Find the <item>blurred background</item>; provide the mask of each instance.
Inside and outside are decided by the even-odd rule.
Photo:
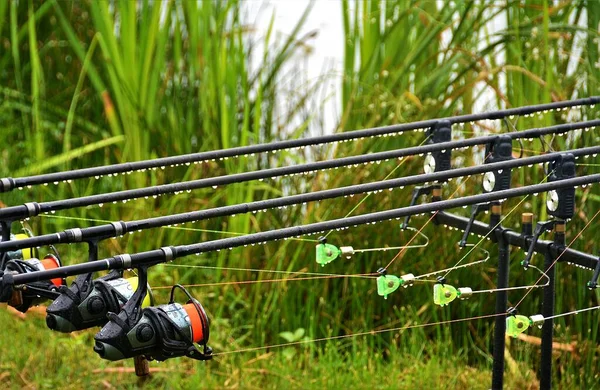
[[[391,0],[387,1],[113,1],[0,0],[0,177],[14,177],[188,153],[597,95],[600,71],[600,2],[594,0],[474,1]],[[297,341],[332,337],[493,313],[494,294],[440,308],[432,304],[430,285],[420,285],[380,298],[373,280],[357,278],[293,280],[297,275],[255,271],[330,272],[336,274],[372,273],[394,257],[386,251],[337,261],[322,271],[314,259],[315,236],[194,256],[151,268],[150,279],[159,303],[168,300],[166,287],[175,283],[208,285],[189,288],[211,316],[211,346],[218,352],[233,352],[206,363],[179,359],[153,365],[153,377],[142,384],[158,387],[279,388],[318,388],[340,386],[361,388],[490,387],[492,320],[480,320],[245,352],[239,350]],[[0,310],[0,376],[9,386],[39,388],[138,387],[131,362],[108,363],[92,352],[94,329],[66,336],[45,329],[43,307],[23,315]],[[159,216],[421,173],[424,159],[417,156],[402,163],[392,161],[308,175],[244,183],[162,197],[60,212],[24,222],[37,234],[116,221]],[[424,141],[423,133],[409,134],[208,163],[24,189],[0,196],[0,206],[74,197],[418,145]],[[100,257],[210,240],[400,207],[409,204],[411,188],[335,200],[148,231],[103,242]],[[598,385],[598,315],[594,311],[556,321],[555,386],[563,388],[590,388]],[[422,231],[432,239],[429,247],[406,251],[390,270],[391,274],[422,273],[451,266],[463,255],[455,244],[462,235],[429,223]],[[485,121],[454,128],[457,138],[599,118],[597,108],[581,108],[516,119],[511,124]],[[403,245],[412,237],[392,221],[329,234],[329,243],[360,248]],[[508,387],[538,388],[539,345],[515,339],[506,345]],[[584,289],[591,273],[563,264],[558,265],[557,313],[597,305],[599,296]],[[495,261],[453,273],[448,283],[480,289],[495,287]],[[598,187],[579,188],[577,217],[568,224],[568,243],[600,207]],[[596,145],[600,139],[594,130],[546,140],[556,150]],[[538,220],[546,218],[544,195],[527,198],[504,224],[518,229],[520,211],[532,211]],[[571,247],[598,254],[599,223],[593,222]],[[540,183],[545,176],[540,167],[529,167],[513,172],[513,186]],[[518,264],[525,254],[514,249],[510,284],[521,285],[536,282]],[[65,263],[86,261],[86,247],[73,245],[57,247]],[[482,162],[483,147],[454,153],[456,167]],[[533,291],[519,308],[526,315],[539,313],[542,292]],[[480,193],[480,177],[459,186],[455,197]],[[520,146],[525,157],[548,150],[537,140]],[[590,160],[578,167],[578,174],[597,173],[599,161]],[[428,218],[416,217],[411,222],[416,228],[425,225]],[[518,291],[509,294],[509,302],[517,302],[524,294]],[[447,198],[457,189],[454,181],[444,191]],[[484,245],[495,257],[494,245]],[[519,200],[506,202],[510,210]]]

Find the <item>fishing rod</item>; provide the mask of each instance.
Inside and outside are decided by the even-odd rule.
[[[84,242],[88,243],[88,261],[97,260],[99,242],[107,238],[152,228],[179,224],[222,216],[229,216],[241,213],[264,211],[269,208],[281,207],[360,193],[371,193],[425,182],[432,179],[446,179],[493,171],[506,171],[512,167],[530,165],[553,161],[564,156],[558,153],[544,155],[445,171],[372,183],[279,198],[180,214],[137,221],[117,222],[83,229],[77,228],[58,233],[12,241],[0,242],[0,250],[15,253],[26,248],[52,244]],[[71,331],[88,327],[92,325],[101,325],[106,317],[106,311],[96,310],[94,315],[87,315],[85,322],[76,309],[89,298],[99,301],[105,296],[120,296],[119,300],[105,299],[102,308],[118,308],[120,304],[130,299],[133,290],[129,287],[137,281],[125,278],[119,273],[114,273],[93,281],[91,273],[82,275],[75,280],[70,288],[72,292],[65,303],[61,296],[49,309],[49,313],[56,312],[59,319],[69,318],[69,321],[55,320],[50,327],[56,330]],[[329,244],[317,245],[317,262],[324,265],[334,260],[340,253],[345,251],[348,257],[348,247],[339,249]],[[595,155],[600,151],[600,147],[573,150],[575,156]],[[21,305],[21,310],[27,310],[29,306]],[[406,247],[423,247],[421,245],[405,246]],[[54,306],[60,306],[59,310],[54,311]],[[4,259],[10,265],[9,258]],[[387,275],[387,279],[395,277]],[[114,294],[107,293],[114,290]]]
[[[313,193],[307,198],[305,194],[213,209],[155,218],[140,221],[118,222],[86,229],[70,229],[65,232],[36,237],[32,240],[24,240],[0,243],[0,249],[8,250],[15,244],[19,247],[24,247],[30,244],[39,245],[48,245],[52,242],[63,243],[84,242],[88,243],[88,261],[97,260],[99,242],[108,237],[122,235],[129,232],[140,231],[148,228],[172,225],[219,216],[227,216],[239,213],[263,211],[268,208],[279,207],[340,196],[349,193],[348,188],[344,188]],[[133,294],[132,285],[137,281],[124,278],[122,273],[113,273],[93,281],[91,273],[78,276],[69,288],[69,295],[61,294],[48,308],[48,325],[51,329],[66,332],[104,325],[106,321],[106,315],[109,311],[116,312]],[[417,183],[434,178],[448,178],[473,173],[473,169],[470,167],[451,171],[434,173],[433,176],[423,175],[413,178],[402,178],[386,182],[355,186],[354,189],[369,192],[369,190],[378,191],[415,183],[412,179],[420,179]],[[548,161],[561,156],[560,154],[537,156],[531,159],[522,159],[507,163],[495,163],[477,167],[475,172],[487,171],[491,169],[506,170],[515,163],[520,166]],[[581,156],[599,153],[600,147],[574,151]],[[82,309],[88,305],[96,305],[94,309],[82,314]],[[325,245],[317,245],[317,253],[327,251]],[[332,257],[325,256],[327,261],[320,264],[325,265]],[[404,247],[421,247],[425,244]],[[27,310],[28,306],[20,306],[21,309]]]
[[[367,129],[299,139],[273,142],[206,152],[188,154],[177,156],[88,168],[17,178],[0,178],[0,192],[9,192],[16,188],[20,189],[34,185],[66,182],[70,180],[94,177],[98,178],[108,175],[113,175],[159,168],[170,166],[188,165],[207,161],[249,155],[256,153],[272,152],[308,146],[356,140],[377,136],[391,136],[400,135],[405,131],[424,131],[428,128],[435,126],[441,120],[448,121],[450,125],[455,124],[473,122],[481,120],[496,120],[516,116],[530,115],[537,113],[590,105],[600,104],[600,96],[593,97],[500,110],[486,113],[463,115]]]
[[[124,280],[120,274],[112,274],[103,279],[99,282],[92,282],[92,277],[91,273],[81,274],[71,287],[74,291],[68,296],[69,302],[64,303],[58,312],[64,314],[67,310],[70,314],[73,309],[73,297],[80,297],[82,301],[84,297],[95,296],[89,288],[90,285],[94,285],[94,289],[97,283],[102,283],[103,289],[112,286],[116,283],[120,286],[124,286],[131,285],[131,282]],[[89,317],[89,321],[74,320],[67,323],[56,323],[57,330],[70,331],[87,326],[91,323],[96,324],[103,321],[106,315],[99,315],[103,312],[98,311],[96,316]],[[89,260],[93,263],[97,258],[97,245],[100,240],[99,238],[97,239],[90,239],[87,241],[90,245],[89,252]],[[82,229],[72,229],[64,234],[71,239],[75,237],[74,242],[81,241],[81,239],[84,235],[79,233]],[[154,219],[154,221],[161,221],[164,223],[173,222],[173,219],[169,220],[168,217],[159,217],[160,219]],[[140,225],[135,226],[135,228],[147,226],[147,221],[131,221],[134,222],[141,222]],[[94,228],[89,228],[83,232],[91,232],[90,235],[94,234]],[[123,299],[122,302],[126,302],[128,297],[131,297],[131,292],[128,296],[123,295]],[[265,207],[264,202],[257,202],[254,204],[260,204],[260,207]],[[118,226],[118,224],[113,224],[111,225],[107,225],[108,228]],[[209,212],[209,213],[216,210],[205,210],[204,213]],[[104,282],[106,282],[111,286],[104,286]],[[536,159],[545,156],[535,156]],[[230,211],[234,206],[228,206]],[[508,191],[501,191],[502,195]],[[61,234],[56,234],[55,238]],[[47,235],[47,237],[51,237],[53,235]],[[496,166],[488,165],[493,168]],[[61,300],[56,300],[55,303],[58,302]],[[516,190],[508,190],[512,192]],[[477,195],[474,199],[478,199]],[[411,209],[411,206],[406,209]],[[125,224],[123,221],[121,224]],[[180,222],[180,220],[175,221]]]
[[[521,167],[547,163],[555,160],[566,154],[572,154],[574,158],[592,156],[596,156],[600,151],[600,146],[590,147],[552,153],[469,167],[392,179],[369,183],[349,186],[328,190],[317,191],[305,194],[292,195],[278,198],[245,203],[171,215],[124,222],[118,221],[93,227],[68,229],[64,231],[16,240],[0,242],[0,252],[14,251],[54,244],[88,242],[97,245],[98,241],[108,238],[121,236],[128,233],[167,226],[199,221],[212,218],[233,216],[239,214],[264,211],[268,209],[278,208],[310,202],[394,189],[417,184],[437,181],[441,181]]]
[[[103,270],[120,270],[134,268],[138,269],[140,280],[135,291],[118,314],[109,314],[103,328],[96,334],[94,350],[104,359],[117,360],[133,357],[136,362],[136,371],[144,372],[148,358],[164,360],[174,357],[185,356],[201,360],[212,359],[212,349],[207,346],[209,330],[207,316],[199,302],[184,290],[189,299],[187,304],[176,304],[172,296],[178,286],[173,287],[168,305],[144,307],[143,303],[149,292],[147,284],[147,270],[151,266],[188,255],[251,244],[262,243],[335,229],[342,229],[406,216],[464,206],[484,201],[500,201],[508,198],[555,190],[600,182],[599,174],[512,189],[413,206],[318,223],[196,244],[165,247],[155,250],[130,255],[126,254],[82,264],[26,273],[4,272],[0,280],[0,301],[6,301],[22,290],[26,291],[30,284],[44,280],[91,273]],[[69,319],[62,318],[57,302],[67,303],[70,298],[72,308],[74,300],[65,288],[60,288],[61,295],[48,309],[47,323],[50,328],[65,331],[73,331],[62,327]],[[96,295],[92,296],[97,299],[85,301],[76,314],[95,314],[95,310],[106,311],[105,303]],[[562,252],[565,259],[574,258],[579,259],[580,252],[567,249]],[[584,260],[597,265],[598,258],[588,256]],[[203,345],[203,349],[197,348],[196,343]]]
[[[463,140],[437,143],[389,151],[303,164],[228,175],[191,181],[95,195],[41,203],[31,202],[18,206],[13,206],[0,209],[0,226],[2,230],[2,241],[9,241],[12,222],[55,211],[95,205],[101,206],[105,203],[121,201],[125,202],[133,199],[155,197],[165,194],[187,191],[249,181],[292,175],[309,173],[315,171],[376,162],[418,155],[492,143],[501,137],[515,139],[527,138],[531,139],[549,134],[559,134],[582,129],[589,129],[600,125],[600,120],[594,120],[570,124],[565,124],[542,128],[538,128],[490,136],[478,137]]]
[[[116,269],[128,269],[143,266],[151,266],[186,256],[254,244],[263,244],[267,242],[291,238],[304,235],[317,234],[334,229],[343,229],[395,219],[399,219],[408,215],[416,215],[461,207],[483,202],[500,201],[507,199],[565,188],[594,184],[600,182],[600,174],[594,174],[574,178],[516,188],[483,194],[475,195],[400,208],[339,219],[280,229],[194,244],[164,247],[159,249],[133,254],[125,254],[85,263],[61,267],[55,269],[14,275],[5,273],[0,280],[3,296],[16,285],[22,285],[33,282],[94,272]],[[594,269],[599,258],[572,250],[564,250],[563,257],[566,262],[578,258],[582,265]]]

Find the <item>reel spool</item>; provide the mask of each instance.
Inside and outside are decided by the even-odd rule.
[[[0,253],[2,260],[2,269],[4,269],[7,262],[11,260],[27,260],[35,258],[39,259],[38,251],[34,248],[25,248],[19,250],[13,251],[9,251],[4,253]],[[14,234],[10,234],[10,241],[20,240],[29,238],[34,236],[32,232],[27,228],[23,227],[23,233]],[[0,236],[0,242],[2,241],[1,234]],[[2,230],[0,226],[0,234]]]
[[[111,312],[119,312],[132,296],[138,287],[139,277],[123,278],[121,271],[114,271],[107,275],[91,282],[91,288],[86,294],[83,289],[78,289],[75,283],[69,288],[64,287],[60,289],[60,294],[47,309],[46,324],[50,329],[61,332],[66,333],[98,326],[103,326],[108,321],[107,314]],[[142,303],[142,307],[152,306],[153,300],[150,288]]]
[[[148,307],[142,310],[137,304],[144,295],[143,288],[136,290],[136,296],[129,301],[118,316],[113,313],[109,314],[110,321],[96,334],[94,350],[101,358],[113,361],[142,356],[149,360],[163,361],[171,358],[184,356],[199,360],[208,360],[212,358],[212,349],[207,344],[209,337],[209,320],[201,304],[190,295],[184,287],[175,284],[172,289],[169,303],[164,305]],[[184,304],[174,302],[174,293],[176,289],[180,289],[188,296],[188,301]],[[196,344],[203,345],[203,350],[199,349]]]
[[[58,290],[67,283],[64,278],[56,278],[46,281],[42,281],[31,283],[26,285],[14,286],[12,295],[8,302],[9,305],[22,312],[26,312],[31,306],[37,305],[43,302],[47,299],[54,299],[58,294]],[[16,259],[6,262],[5,273],[20,274],[42,271],[58,268],[62,266],[60,259],[58,255],[48,254],[41,260],[35,258],[31,258],[26,260]]]

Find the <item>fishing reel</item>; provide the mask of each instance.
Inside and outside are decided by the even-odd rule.
[[[4,291],[10,289],[10,296],[6,296],[6,302],[11,306],[20,311],[25,312],[32,306],[38,305],[48,299],[54,299],[59,295],[58,290],[66,283],[64,278],[53,278],[55,279],[35,282],[24,285],[20,285],[2,286]],[[29,258],[25,260],[19,259],[14,259],[7,262],[3,274],[3,283],[8,275],[14,275],[48,270],[58,268],[62,265],[58,254],[47,254],[43,259],[33,258]]]
[[[124,278],[122,272],[115,270],[105,276],[92,280],[90,274],[83,275],[75,280],[69,289],[65,285],[59,289],[60,295],[48,306],[46,321],[48,327],[53,330],[66,333],[98,326],[103,326],[108,320],[107,316],[109,312],[119,312],[133,295],[138,286],[138,277]],[[142,302],[142,307],[151,306],[153,301],[152,291],[148,287],[148,293]]]
[[[54,252],[40,259],[37,249],[33,248],[27,248],[1,253],[1,263],[0,272],[3,276],[0,297],[0,301],[8,303],[11,306],[22,312],[26,312],[30,307],[40,304],[48,299],[55,299],[58,295],[58,289],[65,284],[64,278],[57,278],[47,281],[40,281],[23,285],[15,285],[9,282],[14,275],[48,270],[58,268],[62,266],[59,254],[53,246],[50,247]],[[30,229],[23,226],[23,233],[13,234],[9,235],[11,241],[16,240],[26,239],[34,236]]]
[[[198,360],[212,360],[212,349],[207,344],[209,337],[209,320],[201,304],[190,295],[187,290],[180,285],[176,285],[172,288],[168,304],[142,308],[142,303],[147,293],[147,270],[141,267],[138,288],[119,314],[109,313],[109,321],[95,336],[95,343],[94,350],[101,358],[114,361],[130,358],[137,358],[142,357],[148,360],[155,360],[162,361],[176,357],[188,357]],[[183,304],[175,302],[174,293],[179,288],[188,298],[187,302]],[[197,345],[203,346],[202,351]]]
[[[424,172],[427,174],[448,170],[451,168],[451,149],[446,149],[448,150],[437,151],[427,154],[424,164]],[[432,144],[446,142],[450,142],[452,137],[452,125],[450,121],[446,120],[439,121],[427,131],[428,139],[427,144]]]
[[[27,260],[35,258],[39,258],[37,249],[33,248],[27,248],[14,251],[9,251],[4,253],[0,253],[1,265],[0,269],[5,269],[6,263],[12,260]],[[14,234],[10,233],[10,241],[20,240],[29,238],[34,236],[30,229],[23,227],[23,233]],[[2,240],[2,229],[0,226],[0,243]]]

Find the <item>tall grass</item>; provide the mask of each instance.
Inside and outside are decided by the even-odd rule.
[[[500,108],[574,98],[597,93],[599,69],[598,44],[598,8],[594,2],[509,1],[501,4],[472,1],[446,2],[442,8],[432,2],[412,1],[364,1],[357,3],[343,2],[343,11],[345,38],[345,67],[341,100],[344,108],[340,128],[349,129],[472,112],[477,101],[480,108]],[[451,336],[438,329],[410,338],[410,343],[420,343],[424,339],[452,338],[455,351],[468,351],[468,361],[490,362],[490,323],[453,324]],[[408,256],[392,271],[399,274],[417,269],[439,269],[451,265],[463,254],[446,248],[458,238],[438,228],[425,230],[436,236],[432,245],[419,255]],[[598,304],[596,296],[585,291],[583,281],[590,273],[559,265],[557,312]],[[487,297],[440,311],[426,306],[428,299],[420,298],[413,304],[425,308],[418,322],[473,316],[488,313],[494,301]],[[597,344],[597,320],[594,315],[561,319],[556,333],[559,340],[567,341],[575,337],[581,345]],[[561,112],[520,119],[513,124],[518,129],[522,129],[597,117],[597,109],[586,109],[569,113]],[[562,372],[574,384],[589,386],[597,382],[597,378],[579,375],[596,362],[597,353],[589,351],[581,363],[565,358],[554,373]],[[392,312],[392,307],[360,310],[373,320],[368,326],[378,326],[386,320],[407,323],[414,321],[414,313]],[[533,211],[539,220],[546,219],[545,199],[541,196],[528,199],[505,224],[518,228],[518,212]],[[557,137],[546,142],[558,150],[597,143],[597,134],[578,134],[572,138]],[[408,195],[392,194],[364,202],[356,212],[376,210],[391,204],[405,204]],[[483,269],[457,273],[456,281],[468,279],[494,286],[494,261]],[[597,202],[584,201],[590,190],[584,190],[579,215],[570,225],[570,240],[586,221],[583,215],[593,215],[598,208]],[[385,139],[364,145],[363,151],[413,145],[416,139],[406,136],[398,140]],[[546,175],[537,169],[522,169],[515,176],[514,186],[540,182]],[[484,123],[455,128],[456,136],[471,136],[468,132],[509,131],[513,125],[492,128]],[[533,346],[512,343],[512,348],[535,369],[539,353]],[[598,230],[596,222],[573,246],[594,253],[598,246],[591,238]],[[513,285],[528,284],[518,264],[523,256],[515,250],[511,275]],[[379,239],[364,231],[365,239],[353,232],[346,240],[362,240],[376,246],[391,242],[389,235]],[[540,295],[533,293],[520,309],[524,312],[540,312]],[[525,142],[526,155],[548,149],[537,142]],[[466,163],[481,161],[482,149],[459,157]],[[355,177],[338,177],[336,184],[344,185],[365,180],[360,174]],[[358,297],[355,302],[344,306],[349,316],[364,305]],[[403,166],[400,174],[418,173],[420,163]],[[480,185],[474,177],[460,194],[477,193],[472,188]],[[382,179],[391,167],[386,171],[370,170],[369,179]],[[505,207],[509,211],[517,202],[508,202]],[[516,292],[508,299],[519,300]],[[587,168],[580,168],[581,173],[590,172]],[[424,297],[419,292],[411,297]],[[366,269],[349,267],[354,271]],[[378,318],[381,309],[385,315]],[[403,302],[401,297],[393,302]]]
[[[4,148],[0,155],[0,176],[13,176],[245,145],[316,132],[307,109],[319,82],[290,99],[279,87],[283,80],[298,77],[288,69],[303,53],[303,39],[299,35],[309,10],[300,17],[291,35],[277,40],[273,16],[261,35],[242,21],[243,5],[236,1],[219,2],[203,1],[28,2],[15,0],[0,2],[0,44],[8,49],[0,52],[0,135]],[[463,113],[489,108],[529,104],[596,94],[598,87],[598,25],[600,10],[595,2],[489,2],[461,0],[439,6],[436,1],[398,0],[363,2],[342,1],[345,52],[342,82],[340,131]],[[380,300],[371,279],[338,279],[193,288],[213,319],[212,344],[216,351],[279,343],[295,337],[317,338],[491,313],[494,297],[490,295],[442,309],[432,306],[430,286],[419,285]],[[38,233],[99,222],[57,219],[61,216],[103,220],[126,220],[267,198],[290,192],[324,189],[420,172],[422,160],[414,157],[397,169],[397,163],[385,163],[298,178],[232,185],[228,187],[69,212],[30,221]],[[324,351],[315,346],[288,349],[279,356],[289,365],[298,355],[297,370],[315,364],[311,357],[320,355],[323,365],[337,357],[378,368],[358,355],[373,354],[378,362],[394,362],[394,355],[434,361],[450,356],[484,370],[490,366],[491,321],[478,321],[380,335],[328,344]],[[306,151],[228,160],[116,177],[15,192],[1,199],[6,204],[38,201],[211,176],[304,161],[308,157],[334,154],[340,156],[415,145],[423,141],[422,135],[404,135]],[[145,232],[105,242],[100,251],[105,255],[215,239],[230,234],[267,230],[345,216],[362,198],[356,197]],[[180,260],[179,264],[255,269],[320,271],[313,260],[314,242],[291,241],[237,249]],[[561,361],[562,384],[590,385],[593,378],[573,374],[597,365],[596,332],[598,321],[592,313],[558,321],[557,336],[561,342],[576,336],[584,357],[579,364],[564,354]],[[424,231],[434,238],[428,248],[405,253],[389,270],[394,274],[427,272],[454,264],[463,253],[449,249],[460,235],[430,224]],[[256,272],[157,266],[151,272],[153,284],[229,282],[279,277]],[[401,244],[411,237],[394,221],[330,234],[331,243],[367,247]],[[557,311],[586,306],[592,298],[580,287],[588,274],[560,265],[557,298]],[[325,272],[344,274],[372,272],[388,263],[393,255],[385,252],[332,263]],[[355,214],[407,205],[410,189],[371,195],[354,210]],[[448,282],[459,286],[470,280],[473,288],[494,287],[494,260],[482,267],[456,271]],[[564,112],[515,121],[516,128],[542,126],[597,115],[597,111],[584,110],[567,119]],[[536,368],[537,349],[514,341],[508,352],[524,367]],[[583,227],[581,218],[594,213],[599,203],[587,187],[582,193],[581,215],[568,225],[571,232]],[[518,228],[518,212],[531,209],[544,219],[544,201],[531,198],[505,224]],[[552,144],[557,149],[597,142],[596,134],[584,134],[566,142],[558,138]],[[529,284],[531,276],[519,270],[520,252],[514,251],[511,284]],[[592,252],[599,249],[592,239],[598,230],[595,224],[573,246]],[[545,175],[532,169],[515,176],[514,186],[541,180]],[[71,246],[59,248],[67,262],[80,262],[85,249]],[[507,131],[506,127],[489,129],[487,124],[467,124],[461,137],[485,131]],[[532,293],[522,307],[523,314],[539,312],[540,295]],[[535,383],[529,372],[510,371],[515,383]],[[479,180],[473,177],[457,195],[474,193]],[[463,164],[480,161],[480,156],[466,152]],[[224,363],[233,370],[240,363],[235,355]],[[524,143],[524,149],[542,150],[538,143]],[[506,25],[498,31],[490,31],[491,21]],[[425,218],[414,218],[413,225],[425,224]],[[507,211],[517,202],[506,202]]]

